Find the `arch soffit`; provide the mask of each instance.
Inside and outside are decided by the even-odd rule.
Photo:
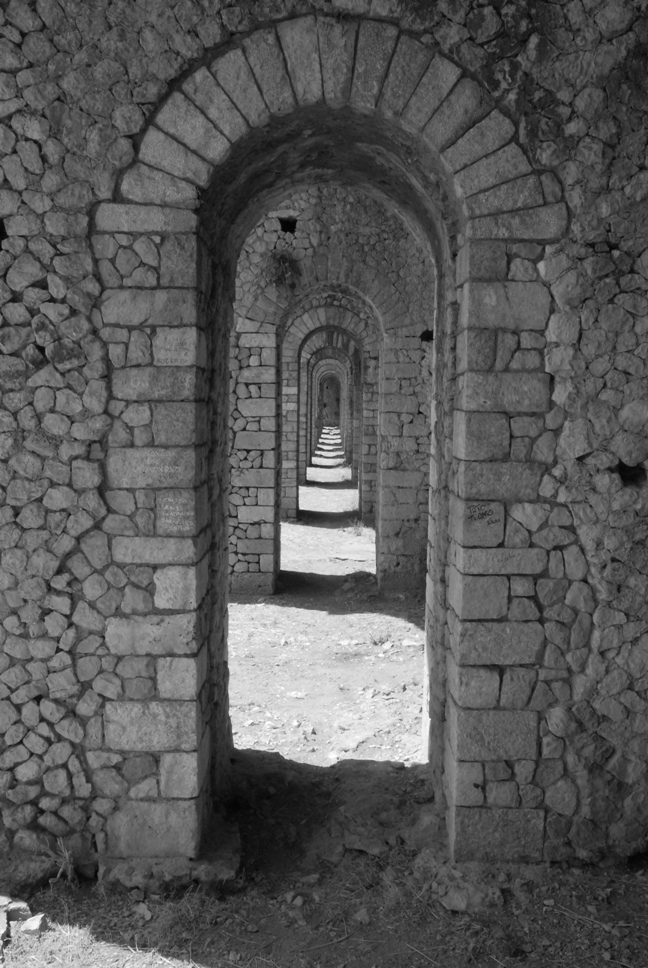
[[[378,332],[383,332],[382,318],[379,310],[365,294],[347,283],[332,283],[324,282],[310,288],[292,305],[281,320],[280,329],[283,340],[299,318],[306,313],[331,310],[340,311],[353,314]]]
[[[177,85],[152,118],[142,138],[136,160],[120,179],[119,192],[123,204],[101,203],[96,214],[97,231],[196,232],[198,223],[199,192],[211,185],[211,195],[219,192],[220,210],[230,228],[245,208],[230,212],[222,179],[213,179],[217,170],[236,181],[227,166],[242,168],[234,150],[249,141],[249,159],[259,147],[253,136],[276,121],[277,145],[298,131],[290,121],[300,109],[315,120],[351,113],[359,125],[372,117],[424,151],[428,163],[415,165],[405,150],[390,157],[387,147],[364,145],[365,153],[376,159],[376,184],[387,184],[386,171],[409,185],[416,200],[431,199],[445,181],[467,237],[478,239],[520,239],[552,241],[565,234],[567,215],[563,202],[545,199],[541,180],[515,139],[515,124],[494,106],[489,94],[457,65],[387,22],[365,19],[359,21],[307,15],[262,28],[216,52],[208,67],[202,64]],[[320,172],[325,159],[307,146],[292,167]],[[264,190],[258,176],[257,196]],[[268,169],[267,151],[262,164]]]
[[[339,345],[324,343],[318,340],[314,345],[309,345],[305,350],[302,356],[302,362],[307,368],[309,373],[313,371],[315,366],[319,365],[323,361],[330,360],[345,366],[351,372],[356,365],[359,365],[360,357],[358,350],[357,344],[351,349]]]
[[[353,369],[349,357],[343,358],[326,355],[320,358],[316,352],[309,361],[309,374],[308,379],[318,385],[320,380],[331,374],[335,376],[345,384],[353,382]]]
[[[350,358],[355,353],[361,359],[367,351],[366,342],[363,338],[363,331],[359,327],[358,331],[354,331],[345,326],[341,326],[334,323],[327,323],[323,325],[319,325],[306,334],[297,348],[296,356],[300,366],[306,364],[311,356],[317,349],[329,347],[331,349],[338,348],[347,354]]]

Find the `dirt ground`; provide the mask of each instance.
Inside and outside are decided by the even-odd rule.
[[[242,861],[240,876],[225,889],[190,887],[170,892],[154,885],[136,890],[60,878],[29,893],[30,910],[47,914],[48,928],[36,936],[23,935],[14,921],[5,951],[6,968],[230,968],[598,968],[648,968],[648,854],[614,866],[450,864],[446,855],[444,822],[421,754],[422,602],[418,597],[379,597],[373,574],[373,532],[354,521],[352,492],[317,486],[303,495],[302,507],[311,507],[299,524],[284,526],[282,536],[284,571],[279,594],[262,600],[235,600],[231,610],[232,718],[236,741],[228,817],[240,830]]]
[[[230,605],[229,636],[230,684],[230,708],[236,748],[276,751],[288,759],[327,767],[345,757],[410,763],[424,760],[421,725],[423,679],[424,609],[422,595],[379,597],[375,580],[375,532],[357,521],[357,492],[349,488],[315,485],[301,489],[302,520],[297,524],[283,523],[281,530],[282,573],[278,595],[255,600],[233,599]]]

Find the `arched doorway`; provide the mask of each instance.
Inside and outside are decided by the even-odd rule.
[[[109,853],[153,855],[160,842],[146,831],[162,829],[167,853],[192,856],[197,850],[208,796],[217,797],[230,748],[227,708],[226,536],[228,473],[228,340],[232,325],[236,253],[261,210],[300,182],[329,177],[374,193],[414,227],[433,251],[438,273],[438,308],[431,361],[433,375],[428,580],[429,758],[439,797],[447,796],[450,837],[456,856],[541,857],[545,809],[484,802],[484,762],[536,760],[539,740],[537,711],[500,704],[498,683],[508,668],[536,663],[544,641],[541,625],[506,621],[510,576],[543,573],[547,554],[541,549],[492,548],[503,541],[503,501],[537,501],[542,465],[510,459],[508,414],[543,413],[549,404],[549,376],[543,372],[496,371],[496,331],[531,331],[545,327],[550,297],[541,282],[507,281],[506,240],[550,240],[564,233],[566,213],[561,203],[546,204],[540,183],[514,139],[515,128],[457,66],[386,23],[305,16],[257,31],[189,76],[156,113],[142,141],[137,162],[121,179],[119,201],[98,206],[97,233],[140,233],[149,237],[160,253],[159,288],[108,291],[101,308],[105,318],[152,330],[153,365],[114,371],[114,399],[149,401],[154,410],[153,447],[111,449],[107,459],[110,487],[155,490],[157,533],[112,541],[115,560],[155,566],[155,613],[140,619],[109,619],[108,638],[151,653],[183,670],[159,701],[109,704],[107,725],[128,721],[134,729],[110,732],[117,749],[134,734],[160,758],[160,768],[169,778],[182,768],[192,783],[163,783],[161,797],[122,807],[109,821]],[[403,505],[420,483],[417,472],[387,466],[380,469],[382,485]],[[276,447],[259,447],[261,463],[241,471],[263,477],[249,487],[277,486]],[[380,276],[365,279],[364,291],[381,314],[391,309]],[[486,517],[472,513],[474,500],[487,506]],[[388,413],[405,413],[398,399]]]

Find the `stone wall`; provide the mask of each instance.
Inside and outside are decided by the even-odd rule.
[[[423,327],[385,336],[380,381],[416,379],[385,367],[429,368],[432,374],[427,669],[430,762],[440,796],[442,778],[455,857],[595,858],[646,849],[648,779],[645,731],[648,709],[646,333],[648,329],[647,14],[645,0],[576,0],[570,3],[479,3],[468,0],[295,0],[266,3],[4,0],[0,4],[0,393],[0,640],[0,784],[3,838],[31,844],[37,831],[84,841],[106,857],[196,854],[211,791],[217,796],[230,741],[227,719],[226,600],[229,352],[238,250],[254,227],[280,202],[323,182],[388,206],[432,251],[439,281]],[[380,426],[394,427],[376,489],[404,497],[421,528],[420,461],[418,424],[420,380],[405,393],[380,393]],[[395,312],[378,269],[359,287],[378,321]],[[244,478],[232,469],[234,487],[260,488]]]

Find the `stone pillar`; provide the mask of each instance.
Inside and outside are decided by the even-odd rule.
[[[207,355],[197,270],[197,240],[192,231],[195,216],[180,211],[102,204],[97,213],[96,228],[104,252],[111,251],[110,240],[133,243],[157,271],[141,278],[150,288],[133,287],[106,291],[101,306],[104,339],[108,342],[113,370],[110,410],[115,418],[106,457],[106,501],[112,512],[104,521],[110,566],[105,575],[117,585],[130,580],[133,588],[121,603],[121,615],[106,612],[104,674],[103,749],[94,756],[106,775],[106,790],[112,766],[119,763],[123,780],[113,782],[114,794],[123,796],[107,823],[105,849],[109,865],[118,858],[195,857],[199,849],[203,817],[209,802],[210,722],[209,588],[211,534],[207,488]],[[168,237],[163,233],[173,226],[180,230]]]
[[[377,519],[378,543],[377,575],[381,588],[424,588],[427,534],[428,472],[430,449],[430,420],[429,391],[422,365],[423,351],[420,339],[411,335],[404,325],[385,339],[381,371],[379,481],[380,507]]]
[[[538,686],[554,672],[542,669],[546,633],[532,599],[549,567],[549,551],[509,518],[518,506],[543,513],[538,503],[543,466],[530,450],[522,451],[512,433],[517,421],[542,423],[550,401],[549,376],[543,372],[541,355],[512,356],[520,334],[526,345],[533,346],[536,332],[544,327],[549,313],[549,293],[540,283],[505,282],[507,267],[505,244],[494,242],[468,242],[459,258],[458,281],[463,284],[457,354],[458,381],[453,440],[456,476],[450,511],[450,540],[447,594],[449,614],[448,688],[445,749],[445,792],[449,809],[449,835],[455,859],[541,860],[543,854],[545,818],[542,789],[533,783],[540,756]]]
[[[230,413],[231,452],[230,535],[230,587],[235,593],[273,593],[278,567],[278,510],[280,463],[278,459],[280,434],[278,423],[276,330],[272,324],[260,323],[247,319],[238,319],[232,339],[231,359],[234,376]]]

